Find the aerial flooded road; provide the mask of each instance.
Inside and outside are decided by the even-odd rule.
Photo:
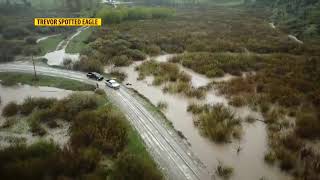
[[[253,180],[263,178],[272,179],[278,179],[285,180],[290,178],[286,174],[281,172],[278,168],[267,165],[264,161],[264,155],[268,150],[268,138],[265,124],[258,121],[251,124],[243,122],[243,134],[242,138],[231,143],[221,144],[212,142],[207,138],[203,137],[193,123],[193,115],[187,111],[188,104],[195,102],[198,103],[219,104],[223,104],[235,112],[236,116],[244,119],[248,116],[258,119],[263,119],[262,114],[252,111],[249,107],[245,106],[240,108],[236,108],[228,105],[228,100],[214,89],[208,91],[205,99],[199,100],[185,97],[178,94],[163,93],[162,86],[152,86],[153,77],[149,76],[144,80],[140,81],[138,79],[139,73],[134,69],[142,62],[137,62],[127,67],[117,69],[127,74],[127,79],[123,82],[132,84],[131,87],[150,100],[151,103],[156,106],[160,102],[165,102],[168,106],[164,113],[170,122],[171,121],[175,129],[183,133],[190,144],[192,152],[201,160],[209,171],[214,172],[220,161],[234,168],[234,176],[230,179],[243,180]],[[190,75],[192,85],[195,87],[203,86],[212,81],[227,81],[235,77],[230,75],[220,78],[211,79],[179,65],[180,70]],[[168,54],[150,58],[158,62],[167,62],[172,55]],[[237,147],[241,147],[240,153],[237,153]]]
[[[185,179],[196,180],[208,180],[213,178],[196,157],[192,154],[190,149],[181,141],[177,140],[178,135],[152,116],[143,105],[142,105],[133,97],[130,94],[126,87],[121,87],[118,92],[108,88],[104,88],[108,96],[114,102],[118,105],[123,112],[125,112],[129,120],[138,132],[146,144],[148,150],[163,171],[167,179],[181,180]],[[90,84],[96,84],[96,81],[87,79],[84,73],[51,68],[49,67],[37,67],[37,73],[50,76],[61,77],[75,80]],[[25,64],[1,64],[0,68],[0,72],[12,72],[33,73],[33,66]],[[99,82],[100,87],[105,87],[104,82]]]

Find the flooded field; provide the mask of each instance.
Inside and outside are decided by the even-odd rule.
[[[69,138],[68,133],[69,127],[69,123],[63,122],[58,123],[62,126],[59,128],[51,129],[47,129],[48,134],[41,138],[38,136],[33,136],[28,127],[27,121],[24,119],[15,118],[15,124],[11,127],[7,129],[0,129],[0,141],[1,147],[5,147],[9,145],[14,142],[20,141],[24,141],[28,144],[30,144],[40,140],[41,139],[47,140],[51,140],[56,143],[62,146],[68,142]],[[37,97],[56,98],[60,99],[65,97],[72,93],[72,91],[65,90],[49,87],[34,87],[26,85],[22,85],[11,87],[5,87],[0,84],[0,98],[1,96],[0,112],[2,112],[3,107],[9,102],[13,101],[19,103],[21,103],[25,98],[29,97]],[[4,124],[6,119],[0,116],[0,125]]]
[[[65,50],[71,40],[77,36],[84,30],[88,28],[89,27],[80,27],[82,28],[78,28],[76,32],[71,36],[65,40],[61,41],[58,45],[55,51],[51,52],[49,52],[43,56],[48,60],[47,63],[49,65],[61,66],[63,62],[64,59],[69,59],[73,61],[75,61],[79,59],[79,53],[74,54],[66,53],[66,50]]]
[[[137,81],[138,73],[133,69],[142,62],[136,62],[130,66],[119,68],[119,70],[125,72],[128,77],[124,82],[124,84],[131,83],[133,88],[146,97],[155,105],[159,102],[166,102],[168,106],[167,110],[164,112],[166,116],[173,124],[175,129],[181,131],[187,139],[190,144],[193,151],[207,167],[209,171],[214,172],[216,167],[220,161],[234,168],[234,174],[231,179],[251,180],[263,178],[273,180],[281,179],[282,180],[289,179],[289,177],[276,168],[267,165],[264,161],[264,153],[268,150],[266,126],[261,122],[257,122],[250,124],[243,122],[243,135],[240,141],[235,141],[228,144],[217,144],[202,136],[200,134],[197,128],[193,125],[192,114],[187,112],[186,110],[189,103],[194,102],[214,104],[221,103],[228,106],[228,102],[226,98],[220,95],[214,90],[209,91],[205,99],[203,100],[198,100],[187,98],[183,96],[163,93],[161,89],[163,87],[151,86],[153,77],[148,77],[142,81]],[[192,83],[194,87],[202,86],[213,80],[180,66],[182,70],[189,74],[192,78]],[[242,118],[245,118],[249,115],[258,119],[263,119],[262,115],[246,107],[239,108],[229,107],[234,111],[236,115]],[[155,58],[158,61],[164,62],[171,55],[166,55]],[[226,77],[216,79],[219,81],[228,80],[234,77],[228,74]],[[239,146],[241,151],[237,153]]]

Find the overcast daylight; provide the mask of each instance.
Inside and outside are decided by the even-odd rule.
[[[320,0],[0,0],[0,180],[320,180]]]

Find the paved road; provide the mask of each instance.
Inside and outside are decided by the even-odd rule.
[[[168,179],[180,180],[184,179],[197,180],[207,180],[212,179],[206,169],[192,153],[189,148],[177,134],[171,129],[166,126],[160,119],[156,119],[139,101],[139,100],[132,96],[132,92],[123,85],[119,90],[115,90],[105,87],[104,83],[99,81],[99,86],[104,87],[104,89],[110,98],[126,115],[128,119],[138,132],[144,141],[149,152],[161,168]],[[90,84],[95,84],[98,82],[87,79],[84,73],[59,69],[52,68],[45,66],[37,66],[37,73],[39,74],[57,77],[61,77],[79,81]],[[33,73],[33,69],[32,65],[19,63],[13,64],[0,64],[0,72],[12,72]]]

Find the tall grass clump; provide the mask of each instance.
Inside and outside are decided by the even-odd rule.
[[[20,106],[20,110],[21,114],[25,115],[29,115],[33,110],[37,108],[39,109],[43,109],[50,108],[55,104],[57,100],[53,98],[41,98],[27,97]]]
[[[197,118],[199,122],[199,127],[205,136],[209,137],[212,140],[216,142],[230,142],[232,138],[239,138],[241,135],[241,124],[239,119],[235,117],[234,113],[232,111],[220,104],[218,105],[214,105],[209,108],[205,106],[201,107],[203,108],[207,108],[208,109],[199,114]],[[195,108],[192,109],[193,106],[189,106],[189,110],[192,111],[200,111]]]
[[[157,103],[157,108],[159,108],[161,110],[166,110],[168,108],[168,104],[165,102],[163,101],[161,101]]]
[[[2,112],[2,116],[7,117],[13,116],[17,114],[19,111],[19,105],[18,107],[17,103],[13,102],[9,102],[3,109]]]
[[[232,167],[224,165],[220,162],[219,163],[217,167],[215,172],[218,176],[223,178],[225,179],[229,179],[232,175],[234,171],[234,169]]]
[[[312,113],[306,113],[300,112],[302,113],[298,113],[296,122],[296,126],[295,131],[298,136],[305,138],[313,139],[318,138],[320,137],[320,121],[318,117]]]

